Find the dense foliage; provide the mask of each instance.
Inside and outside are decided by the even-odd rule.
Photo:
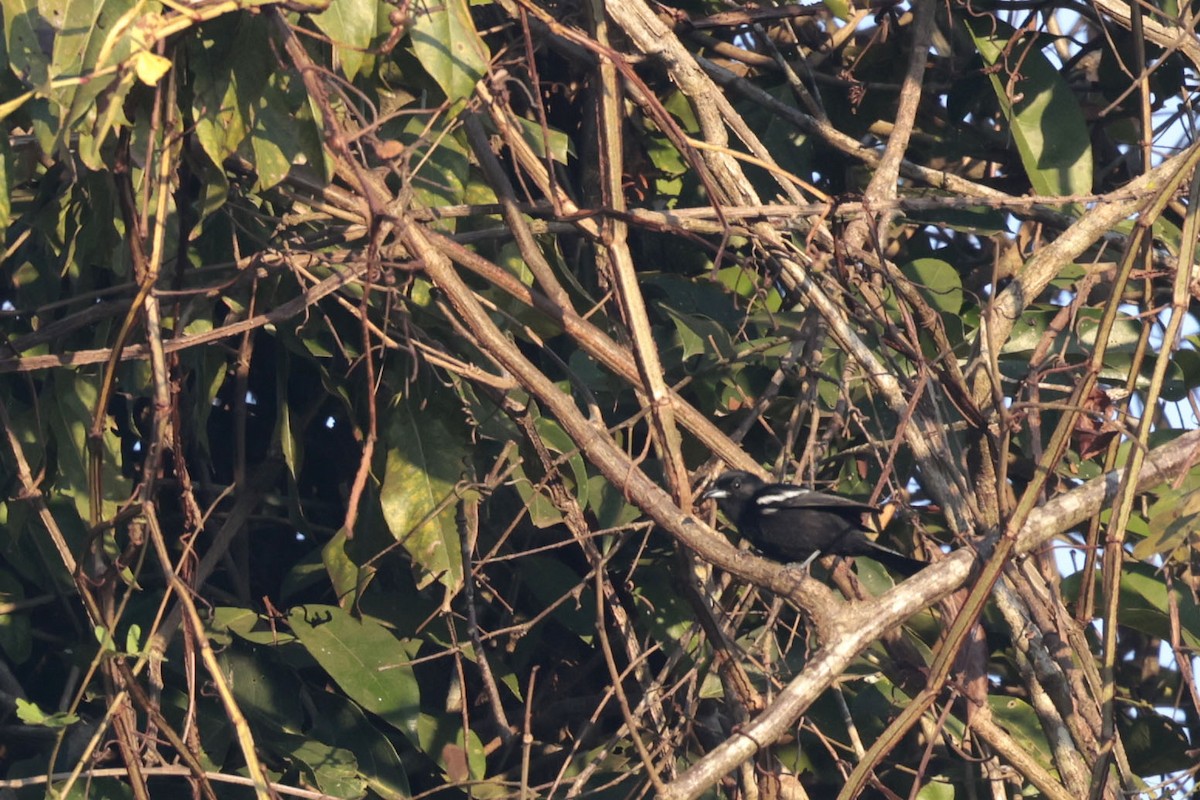
[[[1194,784],[1200,723],[1196,447],[1200,333],[1193,316],[1200,177],[1193,106],[1200,56],[1193,6],[1113,0],[779,5],[511,0],[332,1],[1,0],[0,157],[4,255],[0,300],[0,788],[76,796],[529,797],[870,796],[1078,798],[1186,794]],[[818,561],[808,577],[752,555],[696,497],[704,482],[731,466],[880,504],[880,536],[934,565],[902,582],[868,559]]]

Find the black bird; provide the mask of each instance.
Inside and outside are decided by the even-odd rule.
[[[740,470],[721,474],[701,497],[716,500],[719,508],[745,538],[749,539],[765,556],[787,563],[801,561],[806,566],[819,555],[867,556],[906,576],[914,574],[928,565],[875,542],[865,535],[862,520],[863,513],[878,511],[872,505],[783,483],[767,484],[752,474]]]

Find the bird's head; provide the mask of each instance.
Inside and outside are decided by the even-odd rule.
[[[728,519],[736,524],[741,510],[746,502],[761,488],[765,485],[763,481],[754,475],[744,471],[730,471],[721,474],[701,496],[702,500],[712,499],[717,501],[718,506]]]

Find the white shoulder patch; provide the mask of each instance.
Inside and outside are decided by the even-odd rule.
[[[773,506],[781,504],[794,499],[808,495],[811,491],[804,489],[797,488],[793,489],[781,489],[759,496],[754,502],[760,506]]]

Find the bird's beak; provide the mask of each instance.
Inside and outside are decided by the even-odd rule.
[[[722,499],[728,497],[729,493],[724,489],[713,487],[702,493],[701,498],[702,500],[715,499]]]

